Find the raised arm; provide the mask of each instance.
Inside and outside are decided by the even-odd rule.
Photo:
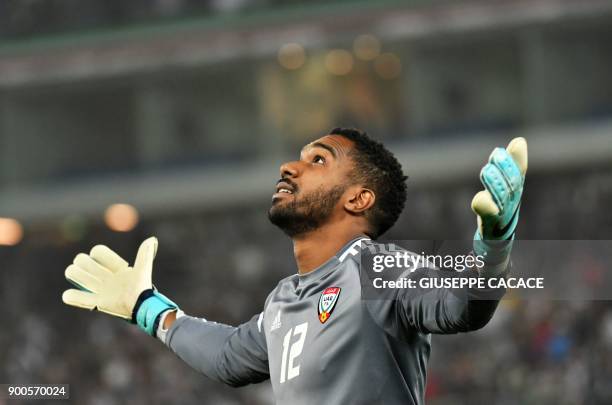
[[[126,261],[106,246],[99,245],[94,247],[89,254],[79,253],[65,272],[65,277],[79,289],[67,289],[62,297],[65,304],[91,310],[98,310],[134,323],[151,336],[156,335],[182,359],[195,369],[214,379],[233,386],[238,386],[262,381],[269,377],[265,336],[261,329],[262,315],[255,317],[248,322],[237,327],[233,327],[183,315],[176,304],[155,290],[152,283],[152,267],[157,248],[157,238],[149,238],[141,244],[134,264],[131,268]]]
[[[393,303],[393,311],[397,316],[398,323],[396,326],[403,329],[415,329],[422,333],[447,334],[472,331],[484,327],[489,321],[494,313],[499,301],[505,293],[505,288],[462,288],[418,287],[425,277],[431,285],[437,280],[459,278],[478,278],[482,276],[475,270],[469,270],[459,274],[452,273],[435,269],[419,269],[410,275],[409,279],[414,281],[417,287],[401,291]]]
[[[518,221],[520,205],[527,168],[527,144],[525,138],[514,138],[506,148],[496,148],[491,154],[487,163],[480,172],[480,179],[486,189],[476,194],[472,202],[472,209],[476,213],[478,225],[474,238],[474,254],[481,256],[484,266],[457,274],[428,269],[414,271],[409,277],[418,286],[422,278],[478,278],[505,277],[510,266],[510,254]],[[412,288],[397,293],[390,307],[393,321],[386,323],[399,330],[407,328],[415,329],[424,333],[450,333],[465,332],[481,328],[486,325],[493,315],[499,301],[505,293],[505,289],[472,288],[456,289],[435,287],[437,288]]]
[[[166,345],[191,367],[212,379],[233,386],[242,386],[247,384],[260,382],[269,378],[268,356],[265,336],[262,326],[262,314],[255,316],[249,321],[237,327],[207,321],[203,319],[187,316],[181,316],[173,322],[165,339]]]

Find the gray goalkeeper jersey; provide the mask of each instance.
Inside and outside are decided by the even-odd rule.
[[[270,379],[276,404],[424,404],[426,369],[430,351],[431,333],[453,333],[473,330],[484,326],[491,317],[503,292],[498,291],[492,299],[482,300],[478,290],[467,290],[461,295],[445,289],[418,290],[410,289],[393,289],[393,299],[365,300],[363,295],[359,264],[362,245],[376,243],[362,237],[353,240],[319,268],[305,275],[294,274],[280,281],[267,298],[262,312],[237,328],[188,316],[179,317],[168,331],[165,342],[177,355],[191,366],[210,378],[234,386],[238,386]],[[416,270],[410,278],[424,277]]]

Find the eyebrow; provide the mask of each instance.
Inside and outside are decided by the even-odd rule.
[[[313,147],[319,147],[325,149],[330,152],[333,157],[336,158],[337,158],[337,154],[335,149],[331,146],[321,142],[315,142],[311,144],[308,146]]]

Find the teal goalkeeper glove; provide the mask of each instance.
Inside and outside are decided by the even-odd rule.
[[[93,310],[98,310],[124,319],[136,324],[148,334],[154,336],[161,316],[167,310],[178,309],[177,305],[155,290],[152,283],[152,268],[157,249],[158,243],[154,236],[144,241],[139,248],[135,262],[133,267],[129,267],[128,263],[108,247],[101,245],[94,246],[89,255],[82,253],[78,254],[71,265],[66,268],[65,275],[67,280],[77,286],[80,290],[72,289],[66,290],[62,296],[64,303],[73,306]]]
[[[520,136],[512,140],[505,149],[499,147],[493,150],[486,165],[481,170],[480,179],[486,189],[477,193],[472,200],[472,209],[477,216],[478,228],[474,237],[475,242],[474,247],[477,254],[486,253],[486,243],[477,242],[475,241],[509,240],[513,239],[519,215],[519,210],[527,168],[528,156],[526,140]]]

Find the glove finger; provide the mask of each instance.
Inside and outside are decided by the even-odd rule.
[[[523,178],[518,166],[508,151],[502,148],[496,148],[492,153],[490,157],[490,163],[497,167],[503,176],[511,192],[520,192],[523,184]]]
[[[95,295],[90,293],[74,289],[70,289],[63,292],[62,299],[65,304],[77,307],[91,310],[96,309],[96,299]]]
[[[157,250],[158,242],[156,237],[150,237],[143,242],[140,246],[135,260],[134,267],[135,270],[143,272],[142,276],[146,280],[151,280],[152,274],[152,266]]]
[[[100,290],[100,286],[101,284],[99,279],[89,272],[84,270],[76,265],[72,264],[65,270],[65,278],[79,287],[87,290],[94,293],[98,293]]]
[[[487,190],[482,190],[475,195],[472,201],[471,206],[474,213],[479,216],[485,218],[498,215],[499,213],[499,209],[496,204],[491,195]]]
[[[486,190],[482,190],[475,195],[472,201],[471,206],[473,211],[477,216],[478,229],[482,239],[484,235],[489,235],[494,226],[497,221],[499,210],[490,193]]]
[[[104,267],[110,271],[115,273],[128,267],[130,265],[124,259],[112,250],[106,246],[102,245],[96,245],[91,249],[90,254],[91,258]]]
[[[508,145],[506,149],[513,159],[521,172],[522,176],[525,176],[528,166],[528,151],[527,142],[525,138],[521,137],[517,137],[512,140]]]
[[[504,210],[504,202],[507,202],[510,194],[510,189],[501,171],[492,163],[489,163],[483,167],[480,174],[481,182],[492,197],[500,212]]]
[[[88,255],[84,253],[79,253],[75,258],[73,262],[74,265],[89,273],[99,280],[103,280],[107,278],[112,275],[111,271],[108,268],[104,267]]]

